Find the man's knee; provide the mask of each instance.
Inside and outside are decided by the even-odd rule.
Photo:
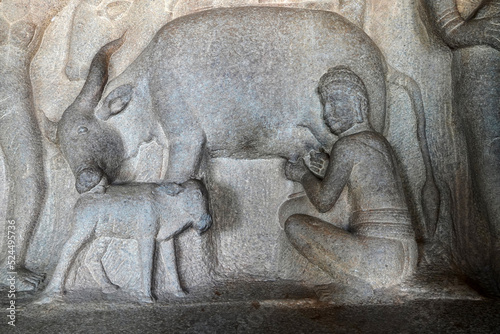
[[[294,214],[287,219],[284,224],[284,228],[285,232],[288,236],[291,236],[300,234],[304,229],[307,224],[306,222],[307,222],[309,217],[307,215],[299,214]]]

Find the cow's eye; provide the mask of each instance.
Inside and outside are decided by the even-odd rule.
[[[78,130],[78,134],[85,134],[89,131],[87,127],[83,126],[79,126],[77,132]]]

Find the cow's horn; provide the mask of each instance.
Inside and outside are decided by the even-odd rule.
[[[91,110],[96,107],[100,100],[108,78],[108,68],[111,55],[118,49],[119,49],[125,40],[124,35],[121,38],[113,41],[103,46],[93,58],[86,81],[80,93],[73,104],[84,106],[86,110]]]

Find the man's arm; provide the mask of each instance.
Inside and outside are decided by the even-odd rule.
[[[348,180],[353,166],[353,161],[352,157],[356,155],[352,151],[348,149],[349,145],[343,141],[339,141],[334,146],[331,153],[331,160],[325,173],[325,177],[321,180],[308,170],[302,160],[296,163],[288,163],[285,169],[286,176],[290,179],[301,183],[309,199],[319,212],[327,212],[332,208],[338,199]]]
[[[484,19],[467,21],[462,18],[457,8],[455,0],[423,0],[429,10],[437,32],[450,47],[455,48],[466,47],[476,45],[489,45],[500,51],[500,18],[497,17]]]
[[[442,37],[444,38],[449,35],[460,26],[464,23],[464,19],[461,16],[458,10],[456,5],[455,0],[424,0],[429,10],[436,28]]]

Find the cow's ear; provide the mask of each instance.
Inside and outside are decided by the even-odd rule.
[[[132,97],[133,91],[133,87],[130,85],[122,85],[114,90],[106,97],[101,106],[96,112],[97,117],[102,120],[106,120],[124,110],[128,105]]]
[[[58,145],[57,132],[58,123],[52,121],[47,117],[43,111],[40,111],[40,128],[43,135],[51,142]]]

